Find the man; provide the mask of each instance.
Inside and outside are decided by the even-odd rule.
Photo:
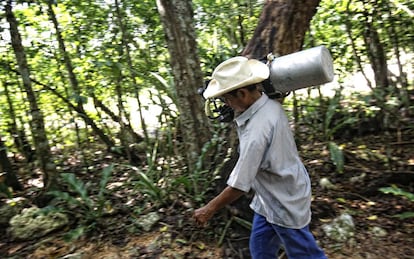
[[[309,176],[299,157],[293,135],[290,129],[288,120],[280,103],[267,97],[260,89],[261,82],[269,77],[269,68],[260,61],[243,57],[235,57],[221,63],[214,71],[211,80],[203,94],[205,98],[222,98],[237,114],[235,121],[240,142],[239,151],[239,158],[229,177],[226,188],[206,205],[196,210],[193,216],[197,223],[203,225],[219,210],[253,189],[255,193],[250,206],[254,210],[254,215],[250,240],[250,251],[254,259],[277,258],[280,246],[284,246],[288,258],[326,258],[323,251],[319,248],[308,226],[311,219],[311,188]]]

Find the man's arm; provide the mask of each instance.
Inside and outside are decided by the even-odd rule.
[[[206,205],[194,211],[193,217],[196,221],[198,223],[202,225],[204,225],[217,211],[236,200],[246,193],[240,190],[227,186],[220,194],[213,199]]]

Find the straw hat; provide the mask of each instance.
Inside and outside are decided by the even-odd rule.
[[[245,57],[239,56],[228,59],[217,66],[212,75],[212,79],[209,83],[203,95],[206,99],[210,98],[214,98],[236,89],[257,83],[261,82],[269,77],[269,68],[263,63],[257,60],[253,59],[249,59]]]

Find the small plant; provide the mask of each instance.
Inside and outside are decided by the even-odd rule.
[[[154,203],[158,206],[163,204],[167,201],[167,197],[169,188],[166,189],[158,185],[158,181],[155,178],[156,172],[157,174],[155,159],[154,163],[148,166],[150,168],[144,172],[140,169],[134,166],[129,165],[125,164],[117,164],[117,166],[124,167],[132,170],[137,173],[136,178],[134,176],[134,181],[132,181],[132,185],[135,190],[142,194],[145,194],[147,199]]]
[[[6,185],[5,178],[5,173],[0,173],[0,197],[11,198],[12,198],[12,189],[8,186]]]
[[[172,183],[173,190],[187,197],[197,204],[200,203],[204,203],[207,193],[213,190],[215,181],[220,177],[219,173],[222,167],[229,159],[231,150],[227,150],[228,153],[223,155],[223,150],[225,150],[226,141],[225,141],[217,135],[214,135],[209,141],[205,143],[199,157],[194,166],[194,170],[186,174],[181,175],[175,179]],[[210,170],[212,161],[217,164],[214,167],[214,171]]]
[[[343,173],[344,167],[344,157],[342,149],[334,142],[329,142],[328,146],[329,148],[330,153],[330,157],[336,167],[337,172],[339,173]]]
[[[137,182],[136,187],[140,189],[141,192],[147,194],[152,200],[157,201],[162,205],[165,201],[166,192],[160,187],[144,173],[140,171],[138,171],[139,180]]]
[[[71,240],[76,239],[90,231],[93,230],[98,220],[106,213],[106,209],[108,206],[108,202],[105,195],[106,190],[106,186],[111,176],[113,165],[110,165],[102,170],[102,174],[99,186],[99,191],[97,196],[91,196],[88,190],[88,185],[78,179],[73,173],[65,173],[61,175],[64,181],[68,186],[68,191],[52,191],[48,192],[55,197],[56,207],[62,206],[63,211],[71,213],[76,209],[76,213],[75,217],[80,221],[79,227],[67,234],[67,239]]]
[[[378,189],[382,192],[386,194],[392,194],[398,196],[402,196],[408,199],[409,201],[414,202],[414,194],[403,190],[395,185],[393,185],[389,187],[385,187]],[[397,217],[401,219],[414,218],[414,211],[408,211],[410,212],[405,212],[401,214],[395,215],[395,217]]]
[[[337,92],[333,98],[329,100],[329,105],[325,114],[325,117],[323,127],[324,135],[325,139],[329,141],[333,139],[334,135],[341,129],[349,125],[351,125],[357,122],[357,118],[353,117],[348,117],[345,115],[341,118],[335,118],[335,115],[341,107],[340,106],[340,100],[341,95]]]

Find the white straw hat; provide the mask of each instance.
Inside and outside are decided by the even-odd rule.
[[[238,57],[234,57],[227,60],[218,65],[212,74],[212,78],[203,94],[204,98],[214,98],[236,89],[257,83],[261,82],[269,77],[269,69],[267,65],[257,60],[253,59],[249,59],[245,57],[239,56]]]

